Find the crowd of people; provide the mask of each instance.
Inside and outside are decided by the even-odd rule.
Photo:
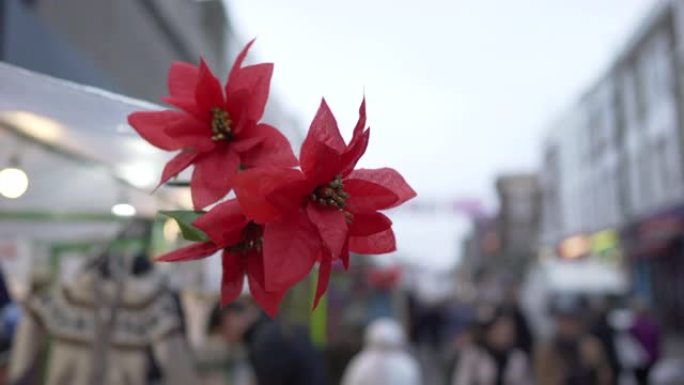
[[[454,385],[520,385],[527,384],[550,385],[598,385],[651,384],[655,382],[652,370],[662,355],[661,330],[643,302],[633,301],[630,307],[608,307],[604,298],[589,298],[578,295],[556,296],[549,304],[548,317],[551,322],[550,333],[534,333],[531,326],[517,301],[511,299],[495,305],[475,306],[470,317],[463,317],[463,309],[457,312],[462,317],[455,332],[447,333],[443,341],[451,341],[445,346],[433,346],[444,354],[444,349],[451,352],[449,364],[443,365],[448,383]],[[422,338],[425,318],[419,316],[415,333],[417,345],[425,344],[432,345],[434,341],[430,338]],[[438,333],[439,327],[429,322],[430,333]],[[449,316],[442,316],[441,323],[448,324]],[[432,309],[422,314],[436,311]]]
[[[663,356],[663,337],[659,326],[643,302],[633,299],[628,306],[610,306],[608,301],[575,295],[556,296],[550,300],[547,317],[551,326],[547,333],[540,333],[536,326],[532,326],[514,294],[499,303],[424,304],[410,300],[406,317],[379,317],[366,324],[363,345],[353,357],[344,359],[340,376],[331,375],[331,364],[327,350],[313,344],[305,327],[289,321],[285,317],[269,318],[247,297],[222,308],[217,305],[209,318],[206,342],[191,353],[192,369],[197,371],[199,385],[322,385],[326,384],[357,385],[387,384],[400,385],[603,385],[681,384],[682,375],[673,374],[674,381],[658,375],[657,365]],[[148,354],[150,362],[146,384],[168,383],[168,364],[175,365],[172,352],[165,366],[155,354]],[[12,344],[12,332],[4,326],[0,338],[7,350]],[[183,319],[180,301],[176,301],[178,318]],[[3,325],[16,317],[6,316],[3,310]]]
[[[425,371],[442,370],[446,373],[439,385],[594,385],[655,384],[651,369],[661,356],[662,347],[659,327],[643,304],[636,302],[631,310],[617,310],[591,303],[578,295],[554,298],[549,309],[553,332],[546,336],[536,336],[520,307],[510,302],[493,306],[480,306],[474,310],[470,321],[462,322],[457,330],[446,328],[449,316],[443,314],[435,320],[435,313],[428,316],[431,332],[416,330],[393,318],[380,318],[373,321],[366,328],[363,348],[349,362],[340,381],[341,385],[397,384],[404,385],[434,384],[434,377]],[[252,307],[237,303],[221,311],[219,324],[225,341],[230,343],[241,342],[246,349],[245,356],[258,385],[285,384],[316,385],[330,383],[325,376],[325,362],[309,341],[304,330],[265,317]],[[420,353],[422,343],[437,349],[438,365],[425,365]],[[443,357],[450,357],[449,362],[444,362]]]

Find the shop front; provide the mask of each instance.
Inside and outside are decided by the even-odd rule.
[[[678,206],[646,217],[628,226],[623,232],[627,260],[633,292],[636,297],[646,300],[652,307],[665,327],[672,330],[680,330],[684,329],[684,265],[684,206]]]

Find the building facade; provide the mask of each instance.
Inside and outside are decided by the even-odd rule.
[[[179,60],[197,63],[201,55],[220,75],[228,69],[230,25],[222,1],[158,0],[3,0],[0,4],[0,60],[35,71],[156,102],[166,93],[166,70],[172,61]]]
[[[233,30],[223,1],[215,0],[0,0],[0,60],[31,70],[157,103],[167,94],[167,73],[170,63],[177,60],[195,63],[202,57],[220,78],[225,78],[232,62],[247,41],[240,40]],[[270,98],[263,120],[276,126],[295,143],[302,143],[304,129],[301,123],[281,98]]]
[[[591,235],[606,230],[620,232],[626,259],[625,263],[632,278],[636,295],[657,298],[670,309],[661,313],[673,317],[672,325],[681,325],[684,320],[684,301],[675,289],[675,281],[684,279],[684,265],[680,262],[683,250],[677,245],[682,234],[656,226],[658,234],[651,236],[646,224],[667,214],[669,219],[684,203],[684,87],[684,0],[674,0],[661,3],[649,14],[601,78],[552,125],[545,145],[541,181],[544,196],[541,242],[554,249],[566,238],[580,234]],[[660,271],[656,285],[654,264],[669,266]],[[668,222],[679,225],[683,218]],[[659,239],[654,243],[650,240],[654,237]]]
[[[678,1],[664,4],[652,13],[603,77],[553,124],[546,142],[541,178],[544,193],[543,242],[552,245],[573,234],[591,232],[620,226],[646,215],[679,203],[684,192],[684,176],[682,144],[682,111],[684,107],[682,96],[682,58],[677,36],[676,15],[684,2]]]
[[[538,177],[534,174],[511,174],[497,177],[496,186],[499,203],[499,212],[493,217],[479,216],[473,217],[471,230],[462,243],[462,258],[457,274],[460,293],[465,297],[476,297],[477,301],[496,303],[503,298],[504,293],[511,284],[523,282],[529,265],[536,258],[539,244],[539,228],[541,209],[541,192]]]
[[[496,185],[500,206],[497,220],[500,245],[500,265],[517,278],[522,278],[530,261],[536,256],[539,243],[539,228],[541,208],[541,192],[537,175],[533,174],[503,175],[497,179]]]

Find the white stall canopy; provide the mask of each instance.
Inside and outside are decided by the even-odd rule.
[[[158,209],[190,208],[189,191],[184,188],[164,187],[152,194],[164,164],[173,155],[157,149],[140,139],[126,122],[127,115],[133,111],[160,108],[152,104],[90,87],[76,84],[29,71],[0,62],[0,170],[13,166],[24,170],[29,180],[28,190],[18,198],[12,200],[0,194],[0,238],[55,239],[80,239],[113,233],[117,227],[116,217],[112,213],[112,207],[119,202],[132,205],[140,216],[152,217]]]

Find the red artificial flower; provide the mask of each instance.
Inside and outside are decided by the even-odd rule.
[[[264,166],[294,167],[297,161],[286,138],[275,127],[259,122],[262,117],[268,96],[273,67],[273,63],[264,63],[242,67],[243,62],[254,39],[238,55],[224,88],[202,59],[199,66],[180,62],[173,63],[169,71],[168,86],[170,95],[162,100],[180,110],[136,112],[128,116],[129,124],[146,140],[158,148],[169,151],[181,150],[165,167],[161,177],[160,186],[194,163],[191,181],[191,190],[194,207],[198,210],[223,198],[232,188],[232,178],[240,168]]]
[[[365,99],[361,104],[357,123],[350,143],[346,144],[341,136],[334,116],[323,99],[301,149],[300,158],[301,170],[270,168],[253,169],[240,173],[235,179],[235,192],[246,215],[258,223],[264,223],[264,270],[266,289],[285,290],[309,273],[316,261],[320,262],[318,286],[315,305],[327,288],[333,260],[340,258],[347,268],[350,251],[365,254],[387,253],[396,250],[394,234],[391,228],[391,220],[378,211],[397,206],[414,197],[415,193],[398,172],[390,168],[353,170],[356,164],[365,151],[369,141],[369,129],[364,129],[366,122]]]
[[[161,256],[157,260],[170,262],[195,260],[207,257],[222,250],[222,263],[223,271],[221,289],[221,305],[225,306],[240,296],[246,275],[252,297],[272,318],[277,312],[279,304],[285,294],[285,290],[275,291],[266,291],[264,279],[264,264],[262,242],[263,226],[255,223],[247,219],[242,212],[237,200],[233,199],[217,205],[208,212],[194,221],[193,225],[201,230],[209,237],[209,241],[196,243]]]

